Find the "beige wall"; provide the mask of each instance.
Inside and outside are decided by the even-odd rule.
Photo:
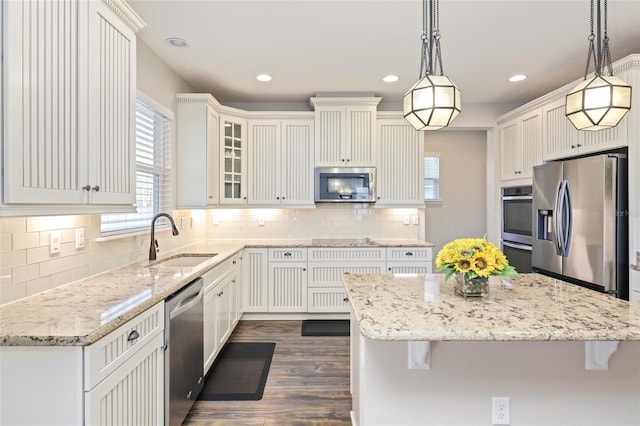
[[[425,153],[440,153],[440,203],[429,203],[425,210],[425,240],[435,243],[435,253],[446,243],[452,239],[466,237],[483,237],[487,231],[486,208],[487,174],[486,147],[487,135],[485,131],[439,131],[426,134]]]

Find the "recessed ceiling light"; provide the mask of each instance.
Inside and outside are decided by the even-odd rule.
[[[173,47],[180,48],[188,48],[191,44],[186,40],[179,38],[172,37],[166,39],[164,42]]]
[[[266,74],[261,74],[255,77],[259,81],[263,82],[267,82],[272,80],[272,78],[270,75]]]
[[[388,83],[393,82],[395,82],[399,80],[398,76],[394,75],[388,75],[384,77],[383,76],[383,81]]]
[[[526,75],[522,74],[518,74],[511,76],[509,79],[510,82],[517,82],[525,80],[527,77]]]

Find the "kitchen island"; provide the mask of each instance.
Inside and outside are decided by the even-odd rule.
[[[353,400],[353,423],[359,425],[492,425],[492,397],[510,397],[510,425],[640,425],[640,306],[538,274],[524,274],[510,280],[510,287],[491,277],[489,297],[468,299],[453,295],[453,282],[444,282],[442,275],[350,275],[342,277],[351,305],[351,377]]]

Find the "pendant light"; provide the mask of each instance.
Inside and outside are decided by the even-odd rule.
[[[601,37],[601,0],[597,0],[597,13],[596,17],[597,31],[597,46],[594,47],[594,0],[591,0],[591,13],[588,57],[585,72],[584,81],[577,85],[566,97],[566,116],[578,130],[597,131],[616,126],[629,111],[631,107],[631,87],[621,79],[613,76],[609,45],[609,39],[607,33],[607,0],[604,0],[604,33]],[[588,80],[587,78],[590,62],[593,57],[594,63],[594,77]],[[602,75],[606,66],[609,75]]]
[[[416,130],[435,130],[448,126],[459,113],[461,109],[460,90],[449,78],[443,75],[440,43],[439,22],[439,0],[423,0],[423,32],[421,38],[421,62],[419,80],[403,97],[403,115]],[[439,75],[435,75],[435,70],[439,68]]]

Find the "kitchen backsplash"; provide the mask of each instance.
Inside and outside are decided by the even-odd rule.
[[[148,258],[149,232],[124,238],[100,240],[100,215],[0,218],[0,304],[4,304],[84,278]],[[243,209],[179,210],[172,213],[181,234],[174,238],[168,230],[156,232],[161,255],[203,239],[295,239],[333,238],[422,239],[424,214],[424,209],[377,209],[364,205],[341,204],[337,205],[320,205],[315,209]],[[60,252],[54,254],[50,253],[51,232],[60,231]],[[77,229],[84,229],[85,247],[76,248],[76,233]]]

